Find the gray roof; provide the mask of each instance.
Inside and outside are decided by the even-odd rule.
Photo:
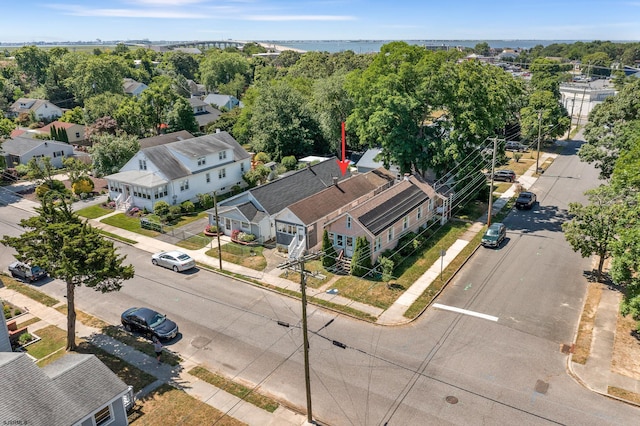
[[[256,209],[256,207],[252,203],[249,202],[236,206],[243,216],[248,219],[249,222],[256,223],[263,219],[266,215],[262,212]]]
[[[41,106],[45,104],[52,104],[48,100],[44,100],[31,98],[20,98],[10,106],[10,110],[17,113],[30,111],[33,110],[37,110]],[[25,108],[21,108],[21,104],[25,104]]]
[[[199,127],[202,127],[217,120],[222,114],[221,111],[208,104],[204,106],[205,112],[201,112],[194,115]]]
[[[65,143],[49,140],[44,140],[27,137],[18,136],[7,140],[2,143],[2,150],[5,155],[8,154],[20,156],[46,143],[50,143],[62,146],[63,145],[67,146],[70,145]]]
[[[129,171],[121,172],[110,175],[106,178],[110,181],[115,181],[135,185],[139,185],[148,188],[154,188],[160,185],[168,184],[170,182],[153,172],[136,170],[131,170]]]
[[[181,131],[158,135],[153,137],[145,138],[139,140],[140,149],[161,145],[173,142],[194,138],[192,134],[185,130],[181,130]]]
[[[124,394],[128,389],[127,385],[93,355],[75,354],[68,354],[43,368],[39,368],[26,354],[1,352],[0,357],[0,375],[3,379],[2,392],[0,396],[0,411],[3,419],[12,419],[21,420],[24,424],[41,425],[65,425],[74,424],[96,410],[103,407],[113,399]]]
[[[249,190],[252,195],[262,207],[267,214],[272,215],[292,204],[316,193],[332,185],[333,185],[333,177],[337,177],[341,181],[351,176],[349,171],[343,176],[335,158],[305,168],[287,176]]]
[[[143,151],[145,156],[170,180],[174,180],[185,177],[191,174],[190,170],[183,165],[171,152],[166,146],[173,144],[167,144],[146,148]],[[181,142],[173,142],[177,144]]]
[[[372,148],[367,150],[356,164],[356,167],[360,170],[361,168],[370,169],[374,169],[385,166],[382,161],[376,161],[375,158],[383,151],[379,148]],[[395,172],[399,171],[398,167],[392,164],[389,166],[389,170],[395,173]]]

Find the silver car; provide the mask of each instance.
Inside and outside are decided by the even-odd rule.
[[[195,260],[187,254],[180,251],[169,251],[167,252],[160,252],[152,255],[152,264],[161,266],[172,269],[176,272],[183,271],[193,268],[196,266]]]

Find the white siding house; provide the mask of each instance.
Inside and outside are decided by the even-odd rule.
[[[33,112],[37,120],[52,120],[62,116],[62,109],[46,100],[27,98],[20,98],[10,106],[9,113],[10,117],[16,117],[21,113],[29,113]]]
[[[19,136],[14,138],[9,139],[2,143],[2,148],[6,163],[9,168],[19,164],[26,164],[33,158],[40,158],[47,157],[51,159],[51,164],[57,168],[61,168],[63,159],[74,155],[73,146],[67,143],[48,140],[50,141]]]
[[[212,193],[216,191],[221,194],[230,192],[234,186],[244,187],[243,174],[250,169],[250,155],[226,131],[199,137],[147,148],[141,150],[121,168],[120,172],[107,176],[110,198],[116,201],[117,208],[125,210],[133,206],[153,210],[155,203],[161,200],[171,204],[179,204],[187,200],[196,201],[198,194]]]

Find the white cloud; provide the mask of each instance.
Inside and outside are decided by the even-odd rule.
[[[245,17],[246,20],[255,21],[342,21],[355,20],[356,18],[352,16],[332,15],[250,15]]]
[[[200,19],[208,17],[200,13],[171,10],[157,9],[93,9],[69,5],[50,5],[49,7],[60,10],[64,13],[74,16],[93,17],[107,17],[130,18],[154,18],[169,19],[173,18],[192,19]]]
[[[205,2],[207,0],[129,0],[128,3],[145,5],[152,6],[180,6]]]

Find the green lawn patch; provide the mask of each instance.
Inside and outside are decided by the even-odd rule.
[[[253,390],[217,374],[216,374],[202,367],[198,366],[190,370],[188,373],[208,383],[233,395],[271,413],[272,413],[278,408],[279,404],[274,400],[258,393]]]
[[[356,301],[380,308],[385,309],[391,306],[401,293],[397,289],[387,286],[387,284],[379,280],[365,279],[349,275],[339,278],[331,287],[338,289],[340,295]]]
[[[26,350],[30,355],[39,360],[66,346],[66,331],[59,328],[53,325],[50,325],[46,327],[38,330],[35,333],[41,340],[26,347]]]
[[[160,233],[156,231],[141,228],[140,223],[140,218],[128,216],[124,213],[120,213],[103,219],[100,221],[103,223],[123,229],[143,235],[151,237],[157,237]]]
[[[96,317],[76,309],[76,319],[80,322],[86,326],[101,329],[108,327],[109,325],[108,323]],[[68,312],[67,309],[67,305],[61,305],[55,308],[55,309],[66,316]]]
[[[92,205],[94,206],[89,206],[82,209],[76,211],[77,215],[90,219],[95,219],[106,215],[113,212],[113,209],[104,208],[100,205]]]
[[[246,424],[189,395],[185,392],[164,383],[146,396],[138,400],[134,408],[128,417],[129,423],[136,426],[176,425],[193,426],[209,425],[230,426],[240,426]]]
[[[320,287],[333,278],[334,274],[325,270],[320,260],[305,262],[305,269],[308,273],[306,276],[306,281],[307,286],[316,289]],[[296,282],[300,282],[301,278],[299,272],[289,271],[285,271],[279,276],[281,277]]]
[[[47,295],[26,284],[20,282],[4,274],[1,278],[2,283],[5,287],[18,292],[46,306],[51,307],[58,304],[60,302],[58,300]]]
[[[186,239],[179,241],[176,245],[183,248],[193,250],[197,250],[205,247],[209,245],[213,239],[212,237],[205,236],[203,232],[192,236]]]
[[[16,327],[19,329],[24,327],[28,327],[28,326],[36,323],[42,320],[41,319],[36,317],[35,317],[32,318],[23,322],[17,323]]]
[[[151,357],[155,358],[155,354],[152,343],[151,341],[138,336],[136,336],[119,327],[110,325],[102,329],[103,333],[137,350],[146,354]],[[163,362],[172,366],[176,366],[180,363],[181,359],[178,355],[166,349],[163,349],[162,360]]]
[[[137,244],[137,241],[132,240],[103,230],[98,228],[98,232],[107,237],[113,239],[118,240],[125,243],[133,245],[133,244]]]
[[[221,246],[222,260],[247,267],[255,270],[262,271],[268,265],[263,255],[263,246],[251,246],[239,244],[231,242]],[[218,248],[216,247],[207,251],[206,254],[211,257],[217,259],[219,258]]]
[[[93,354],[120,378],[124,382],[128,385],[132,385],[135,393],[146,386],[154,382],[156,378],[123,360],[97,347],[86,341],[80,341],[77,346],[76,352],[84,354]]]

